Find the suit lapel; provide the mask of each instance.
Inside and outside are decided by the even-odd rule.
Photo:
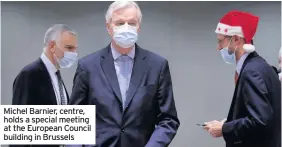
[[[110,44],[109,46],[104,49],[103,49],[101,65],[102,68],[104,73],[107,78],[109,83],[112,88],[112,89],[120,102],[122,102],[122,99],[119,85],[114,64],[113,56],[112,56]]]
[[[238,78],[237,83],[235,86],[235,88],[232,101],[230,109],[228,116],[228,120],[232,119],[230,118],[232,113],[233,113],[233,108],[236,101],[236,99],[238,91],[239,84],[241,84],[240,82],[241,74],[243,71],[248,62],[253,58],[259,55],[255,52],[251,53],[250,53],[244,62],[240,71],[240,74]]]
[[[43,85],[47,85],[47,88],[45,88],[49,91],[48,92],[46,92],[50,94],[50,98],[53,104],[57,105],[57,101],[55,93],[53,87],[50,75],[49,75],[48,71],[43,62],[40,57],[38,60],[38,61],[40,65],[41,68],[39,69],[41,69],[43,78],[42,79],[42,83]]]
[[[130,83],[128,91],[126,101],[126,105],[124,106],[128,106],[135,94],[139,86],[144,73],[146,70],[148,66],[148,64],[146,58],[146,51],[142,49],[137,45],[136,44],[135,50],[135,54],[134,63],[131,76]]]
[[[250,60],[255,57],[259,55],[255,52],[252,52],[252,54],[251,52],[245,60],[240,71],[240,73],[242,73],[245,67]],[[237,91],[237,87],[238,87],[241,76],[241,74],[240,74],[237,81],[238,81],[238,85],[237,83],[236,85],[234,93],[235,92]]]

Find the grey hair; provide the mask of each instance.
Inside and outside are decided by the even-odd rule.
[[[66,31],[71,33],[72,34],[76,36],[76,32],[67,25],[63,24],[56,24],[54,25],[47,30],[44,37],[44,52],[50,42],[52,41],[56,41],[57,42],[59,38],[60,34]]]
[[[109,23],[111,20],[112,16],[114,12],[121,9],[135,7],[137,10],[138,11],[137,14],[138,20],[140,24],[142,19],[142,14],[141,10],[136,2],[124,0],[120,1],[116,1],[111,4],[108,9],[105,16],[106,22],[107,23]]]

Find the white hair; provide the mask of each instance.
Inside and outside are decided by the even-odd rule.
[[[109,23],[111,20],[112,16],[114,12],[121,9],[134,7],[138,10],[137,15],[139,23],[141,23],[142,17],[141,9],[139,7],[137,3],[132,1],[123,0],[121,1],[116,1],[111,4],[108,9],[105,16],[106,22],[107,23]]]
[[[44,48],[43,50],[45,51],[48,45],[51,41],[57,41],[55,42],[60,41],[58,40],[60,35],[64,32],[66,32],[66,31],[71,33],[72,35],[76,35],[76,32],[68,26],[64,24],[56,24],[54,25],[47,30],[44,37]]]

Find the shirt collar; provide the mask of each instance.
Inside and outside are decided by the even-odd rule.
[[[111,50],[114,60],[118,59],[122,54],[115,49],[112,45],[111,43]],[[135,46],[134,46],[131,51],[127,54],[131,59],[134,59],[135,55]]]
[[[53,74],[54,74],[58,71],[54,64],[53,64],[47,56],[43,53],[41,54],[41,58],[46,67],[48,71],[49,72]]]
[[[239,60],[236,65],[236,71],[238,74],[239,76],[244,62],[247,57],[249,54],[250,53],[244,53]]]

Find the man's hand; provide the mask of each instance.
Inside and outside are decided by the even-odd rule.
[[[225,122],[221,121],[213,120],[215,121],[207,122],[204,124],[207,125],[203,128],[206,129],[213,137],[217,138],[218,137],[222,137],[222,127],[224,123]]]

